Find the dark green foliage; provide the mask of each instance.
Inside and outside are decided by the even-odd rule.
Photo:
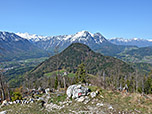
[[[56,75],[55,84],[55,89],[57,89],[58,85],[58,77]]]
[[[148,94],[152,94],[152,71],[151,71],[148,76],[149,77],[144,76],[142,80],[141,80],[138,88],[138,92]]]
[[[11,95],[13,95],[13,97],[11,97],[12,101],[18,100],[22,100],[22,96],[19,92],[15,92]]]
[[[152,94],[152,77],[150,75],[145,82],[144,87],[144,92],[147,94]]]
[[[134,71],[132,67],[124,62],[115,58],[111,57],[104,56],[98,53],[93,52],[89,47],[83,44],[77,43],[73,43],[66,49],[62,52],[57,55],[53,56],[39,65],[31,71],[28,75],[31,76],[41,77],[42,76],[46,73],[47,73],[58,70],[63,69],[63,68],[68,70],[68,72],[73,72],[74,74],[77,70],[78,65],[82,63],[82,62],[85,64],[87,73],[95,75],[100,70],[105,70],[108,76],[109,75],[115,74],[115,73],[118,68],[123,75],[124,73],[124,75]],[[58,64],[59,68],[57,70],[57,64],[56,59],[58,55]]]
[[[146,63],[131,63],[131,65],[133,65],[137,70],[138,68],[138,70],[142,75],[146,75],[144,74],[148,75],[152,68],[152,64]]]
[[[78,67],[76,72],[76,76],[77,82],[85,83],[87,81],[85,79],[87,75],[86,72],[84,63],[81,63]]]
[[[152,63],[151,60],[152,62],[152,47],[141,47],[143,48],[138,48],[130,50],[124,52],[120,52],[122,53],[116,55],[116,57],[121,59],[122,60],[129,62],[140,63]]]
[[[138,49],[134,49],[132,50],[127,52],[126,54],[135,55],[138,57],[142,57],[146,55],[147,56],[151,56],[152,54],[152,47],[143,47]]]

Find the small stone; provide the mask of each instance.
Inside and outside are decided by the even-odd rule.
[[[86,99],[82,96],[76,100],[78,101],[76,102],[82,102]]]
[[[9,102],[10,105],[14,103],[13,102]]]
[[[101,95],[100,96],[101,98],[105,98]]]
[[[62,103],[64,102],[59,102],[60,105],[64,104]]]
[[[113,107],[110,105],[108,109],[111,110],[113,110]]]
[[[99,94],[99,91],[97,89],[96,94]]]
[[[68,101],[68,103],[72,103],[72,101]]]
[[[6,105],[8,103],[5,99],[2,103],[2,106]]]
[[[91,100],[89,99],[88,99],[84,101],[84,104],[86,104]]]
[[[57,97],[62,96],[59,94],[57,94]]]
[[[16,101],[13,101],[13,104],[16,104]]]
[[[40,101],[38,100],[44,100],[44,98],[43,97],[40,97],[36,100]]]
[[[89,97],[87,96],[85,96],[85,99],[89,99]]]
[[[105,105],[102,103],[97,103],[96,106],[100,106],[98,107]]]
[[[92,98],[96,97],[96,92],[91,92],[90,94]]]
[[[46,90],[45,88],[45,93],[48,94],[49,94],[50,90],[48,87]]]
[[[16,103],[20,103],[20,100],[16,100]]]

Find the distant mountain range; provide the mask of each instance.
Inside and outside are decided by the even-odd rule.
[[[58,40],[58,45],[63,45],[63,42],[80,42],[85,44],[87,44],[88,38],[90,41],[90,37],[94,39],[92,40],[96,43],[99,44],[101,44],[103,39],[103,41],[109,41],[114,44],[119,45],[126,45],[130,46],[145,47],[152,46],[152,39],[148,39],[134,38],[131,39],[119,38],[116,37],[116,38],[107,39],[99,33],[97,33],[93,34],[87,31],[82,31],[80,32],[79,32],[73,35],[67,35],[51,36],[42,36],[34,34],[24,33],[15,33],[18,35],[24,38],[29,40],[30,41],[35,43],[38,42],[46,41],[50,41],[54,39],[54,40]],[[84,43],[84,40],[86,40],[86,42]],[[43,47],[46,49],[47,49],[47,47]],[[98,37],[100,36],[100,38],[97,38]],[[96,37],[95,40],[94,37],[95,37]],[[38,44],[40,45],[39,42]],[[93,43],[92,41],[91,43]],[[48,47],[49,49],[49,46]]]
[[[85,44],[91,47],[92,49],[92,47],[96,48],[94,47],[107,43],[111,43],[103,37],[100,33],[97,33],[93,34],[87,31],[83,31],[79,32],[73,35],[64,35],[56,36],[44,37],[35,35],[31,35],[26,33],[25,34],[19,33],[16,34],[22,37],[27,39],[35,44],[39,47],[44,49],[48,51],[53,51],[56,46],[58,46],[62,49],[64,49],[70,45],[72,43],[78,42],[81,43]]]
[[[127,46],[119,45],[114,44],[109,41],[103,36],[99,33],[97,33],[93,34],[87,31],[82,31],[80,32],[75,33],[77,34],[70,35],[66,35],[54,36],[48,37],[44,36],[44,37],[36,35],[31,35],[27,33],[23,34],[24,33],[18,33],[16,34],[27,39],[37,46],[38,47],[50,52],[51,52],[52,54],[55,49],[55,47],[58,47],[60,52],[69,46],[70,44],[78,42],[78,43],[82,43],[87,45],[92,49],[95,51],[96,51],[105,55],[112,56],[114,56],[123,51],[127,48],[131,48],[136,46]]]
[[[152,46],[152,40],[143,39],[135,38],[131,39],[117,38],[113,38],[109,40],[111,43],[118,45],[130,45],[134,46],[132,45],[140,47],[145,47]]]
[[[0,49],[1,47],[0,53],[1,53],[6,56],[4,57],[0,57],[4,60],[22,59],[29,58],[39,57],[44,56],[48,56],[47,52],[51,53],[53,56],[55,50],[58,49],[58,52],[61,52],[71,44],[74,43],[82,43],[87,45],[93,50],[96,52],[100,53],[107,56],[113,56],[122,59],[122,60],[134,62],[136,60],[135,59],[138,61],[135,62],[141,62],[141,60],[137,59],[136,58],[134,55],[136,53],[130,54],[132,50],[138,53],[138,58],[139,58],[140,54],[142,58],[147,58],[143,60],[152,63],[151,58],[149,54],[143,53],[140,50],[144,51],[149,50],[152,48],[150,47],[143,48],[146,46],[152,46],[152,41],[150,40],[137,39],[137,38],[126,40],[128,39],[116,38],[115,38],[107,40],[104,36],[99,33],[97,33],[93,34],[87,31],[80,31],[75,34],[71,35],[48,36],[42,36],[33,34],[23,33],[18,33],[0,32]],[[134,56],[134,58],[134,59],[131,59],[133,55]]]
[[[28,41],[28,40],[21,37],[13,33],[5,32],[0,32],[0,55],[1,53],[0,60],[1,62],[4,61],[17,60],[30,58],[34,58],[46,56],[47,54],[44,50],[39,48]]]

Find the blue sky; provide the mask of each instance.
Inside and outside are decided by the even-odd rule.
[[[98,32],[102,34],[107,38],[117,37],[132,38],[136,37],[139,38],[152,39],[152,0],[0,0],[0,31],[19,32],[27,32],[32,34],[45,35],[51,36],[54,35],[73,34],[79,31],[87,30],[93,33]]]

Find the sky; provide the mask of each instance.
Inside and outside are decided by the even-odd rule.
[[[70,34],[74,34],[79,31],[86,30],[92,33],[99,32],[107,38],[119,37],[128,38],[126,39],[135,38],[152,39],[152,0],[0,0],[0,31],[17,32],[21,32],[23,33],[27,32],[31,34],[35,34],[48,36],[63,35]]]

